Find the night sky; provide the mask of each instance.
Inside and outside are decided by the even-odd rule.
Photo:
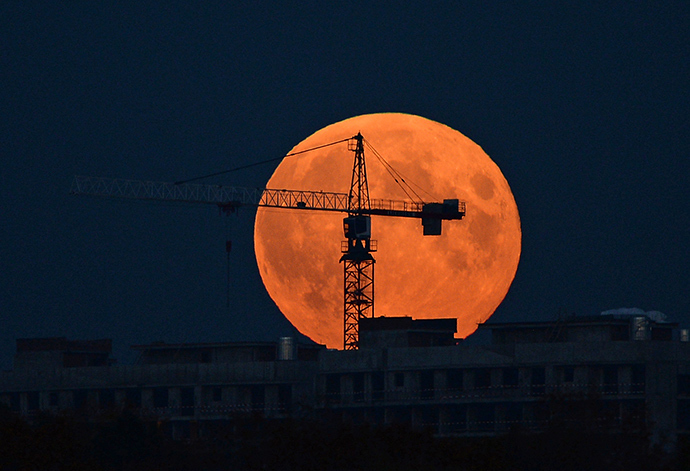
[[[356,115],[390,111],[415,114],[444,123],[478,143],[500,167],[513,190],[523,222],[523,252],[515,282],[491,321],[549,320],[562,313],[592,315],[611,308],[630,307],[666,312],[670,320],[690,326],[690,2],[600,2],[598,6],[563,6],[561,2],[407,2],[371,2],[250,2],[241,7],[229,2],[75,2],[4,1],[0,5],[0,368],[10,368],[16,337],[114,338],[115,355],[122,363],[133,360],[128,345],[155,342],[201,342],[274,339],[294,332],[263,289],[253,256],[253,210],[245,209],[236,216],[220,217],[215,207],[86,198],[68,195],[73,174],[174,182],[280,156],[319,128]],[[277,162],[206,181],[210,183],[263,187]],[[233,239],[228,310],[225,239]],[[334,264],[339,258],[339,241],[334,241]]]

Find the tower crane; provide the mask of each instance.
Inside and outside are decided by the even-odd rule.
[[[354,152],[354,162],[349,193],[314,191],[251,188],[189,183],[171,183],[82,176],[75,176],[71,190],[71,194],[132,199],[211,204],[217,205],[224,213],[231,213],[244,206],[339,212],[348,214],[343,220],[344,235],[347,240],[341,244],[341,258],[344,268],[344,350],[358,349],[359,333],[359,319],[374,316],[374,258],[371,253],[377,250],[376,241],[371,239],[371,215],[422,219],[423,235],[440,235],[442,231],[442,220],[461,220],[466,214],[466,205],[457,199],[445,199],[441,202],[420,202],[369,198],[369,193],[364,153],[364,137],[359,133],[348,140],[348,151]]]

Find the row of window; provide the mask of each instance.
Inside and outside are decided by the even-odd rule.
[[[292,402],[292,384],[266,385],[259,384],[240,386],[212,386],[200,388],[190,387],[168,388],[169,387],[108,389],[90,390],[84,389],[61,391],[48,391],[44,392],[34,391],[9,393],[0,395],[0,404],[4,404],[12,410],[19,412],[32,412],[44,409],[53,410],[87,408],[105,410],[123,406],[135,408],[176,409],[180,415],[189,415],[197,408],[208,412],[221,411],[231,411],[238,408],[255,411],[265,409],[269,403],[272,409],[285,411],[290,409]]]
[[[348,421],[365,421],[377,423],[410,423],[416,426],[430,427],[435,433],[444,434],[505,431],[513,427],[541,428],[550,422],[572,427],[585,426],[590,427],[613,428],[642,426],[646,420],[645,403],[643,399],[587,401],[583,400],[564,401],[516,402],[501,402],[466,404],[433,405],[410,407],[404,406],[390,407],[373,407],[354,409],[335,409],[330,411]]]
[[[644,394],[646,383],[645,365],[639,365],[567,366],[522,368],[513,367],[493,368],[454,368],[439,370],[431,370],[386,372],[382,371],[326,374],[321,387],[326,399],[332,402],[342,400],[357,402],[365,402],[368,390],[373,402],[389,399],[417,398],[423,400],[453,396],[464,396],[464,392],[487,395],[500,395],[504,391],[519,389],[524,393],[530,395],[544,395],[548,390],[577,390],[590,391],[594,389],[604,394]],[[687,384],[690,392],[690,378]]]

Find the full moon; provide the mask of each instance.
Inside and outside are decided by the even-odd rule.
[[[458,336],[465,337],[476,330],[477,324],[487,320],[504,298],[515,276],[521,252],[521,227],[517,207],[509,185],[498,167],[479,146],[457,131],[437,122],[413,115],[394,113],[382,113],[355,117],[328,126],[314,133],[292,149],[291,154],[362,134],[366,142],[397,171],[425,202],[435,202],[455,198],[466,203],[466,217],[461,220],[444,221],[441,236],[423,236],[421,219],[378,216],[372,216],[372,240],[377,240],[378,251],[374,253],[374,316],[409,316],[416,319],[458,318]],[[254,235],[257,264],[267,291],[281,311],[298,330],[315,341],[331,348],[343,348],[344,304],[343,266],[339,263],[345,213],[265,208],[257,210]],[[348,193],[350,185],[354,156],[345,142],[284,158],[267,184],[267,188]],[[364,145],[370,197],[375,199],[410,200],[369,147]]]

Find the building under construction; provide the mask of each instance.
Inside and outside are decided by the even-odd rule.
[[[559,321],[480,325],[480,332],[491,333],[491,341],[483,345],[454,339],[455,319],[415,320],[406,317],[361,319],[358,350],[330,350],[321,345],[295,343],[292,338],[282,338],[272,343],[153,344],[133,346],[140,356],[134,365],[117,365],[111,357],[110,340],[76,341],[59,338],[17,340],[17,351],[13,370],[0,374],[0,403],[28,418],[41,412],[83,411],[96,419],[123,408],[160,422],[174,439],[201,439],[212,434],[215,426],[249,414],[267,419],[306,418],[387,424],[399,422],[430,429],[439,436],[491,436],[514,429],[540,431],[555,420],[572,425],[585,421],[603,430],[648,429],[653,440],[672,443],[690,432],[690,344],[687,330],[643,316],[606,315],[564,318]]]

